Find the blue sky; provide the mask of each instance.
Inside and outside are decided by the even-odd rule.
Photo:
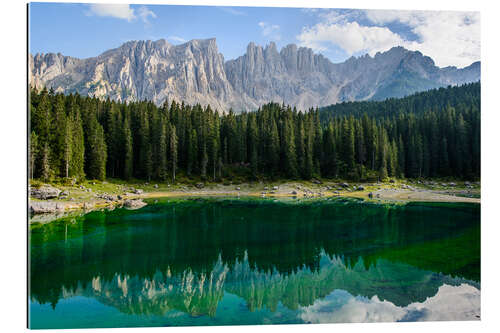
[[[123,5],[55,3],[30,3],[30,53],[59,52],[66,55],[82,58],[91,57],[118,46],[129,40],[152,40],[165,39],[174,44],[180,44],[191,39],[216,37],[219,50],[226,60],[243,55],[249,42],[265,45],[274,40],[279,48],[291,43],[313,48],[315,52],[321,53],[334,62],[341,62],[349,57],[385,51],[399,45],[414,50],[418,50],[434,59],[437,65],[442,67],[450,65],[462,67],[480,59],[480,22],[478,12],[460,12],[316,9],[253,7],[178,6],[172,5]]]

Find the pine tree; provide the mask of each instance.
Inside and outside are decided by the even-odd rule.
[[[152,173],[153,169],[153,160],[152,149],[150,139],[150,131],[149,120],[146,114],[141,114],[141,124],[139,132],[140,146],[139,154],[140,162],[140,166],[141,176],[149,181],[151,180]]]
[[[90,179],[95,179],[104,180],[106,176],[107,146],[106,146],[105,137],[103,127],[96,121],[98,120],[94,118],[91,122],[88,137],[89,146],[93,148],[88,150],[88,170],[87,174]]]
[[[399,136],[398,145],[398,151],[397,149],[398,154],[397,158],[398,166],[398,177],[403,178],[405,174],[405,164],[406,166],[405,157],[405,152],[403,140],[401,135]]]
[[[124,168],[123,172],[124,178],[128,180],[132,177],[133,173],[133,148],[132,135],[129,123],[128,117],[124,117],[123,127],[124,139],[123,137],[124,147]]]
[[[192,129],[189,142],[188,153],[188,154],[187,174],[190,175],[194,172],[193,171],[197,169],[198,144],[198,139],[196,129]]]
[[[176,177],[176,173],[178,158],[178,143],[177,138],[176,129],[175,125],[172,125],[170,131],[170,154],[171,164],[172,178],[172,182],[175,183]]]
[[[41,178],[45,181],[49,180],[51,178],[50,161],[50,155],[49,142],[46,141],[43,148],[42,152],[41,161]]]
[[[73,145],[72,140],[73,136],[72,131],[72,124],[70,119],[66,119],[65,123],[63,147],[63,157],[64,173],[66,178],[69,178],[70,166],[72,154],[72,147]]]
[[[344,119],[342,127],[342,148],[341,152],[343,159],[344,164],[344,168],[343,173],[346,174],[354,170],[355,162],[355,140],[353,124],[354,119],[352,117],[348,119]]]
[[[32,130],[30,137],[30,147],[29,151],[30,161],[30,178],[32,179],[34,178],[35,170],[35,164],[39,150],[39,148],[38,135],[33,131]]]
[[[201,177],[202,179],[206,179],[207,171],[208,159],[208,155],[206,147],[206,144],[203,144],[202,146],[202,150],[201,169]]]
[[[315,170],[314,165],[314,128],[312,123],[310,123],[308,127],[308,132],[306,136],[305,155],[305,167],[304,178],[307,179],[311,179]]]
[[[295,142],[294,127],[289,118],[285,118],[284,131],[284,142],[283,146],[284,152],[284,161],[286,176],[289,178],[293,179],[297,178],[298,173],[297,172],[297,163],[295,146]]]
[[[337,154],[335,145],[335,141],[334,126],[332,122],[330,122],[326,131],[323,150],[324,152],[324,161],[322,174],[330,178],[337,177],[338,170],[337,169]]]
[[[62,94],[58,94],[53,97],[54,103],[52,112],[53,114],[53,121],[51,125],[51,130],[53,134],[52,140],[50,144],[52,155],[50,159],[50,163],[51,167],[55,172],[57,176],[65,176],[66,166],[65,160],[66,134],[66,126],[67,122],[64,101],[64,97]]]
[[[250,115],[248,123],[248,133],[247,137],[248,147],[248,151],[250,154],[249,161],[250,159],[250,165],[252,173],[252,177],[255,178],[257,177],[258,169],[258,136],[256,120],[255,115]]]
[[[71,156],[69,168],[69,173],[70,177],[82,178],[85,176],[84,171],[85,150],[84,139],[84,134],[82,122],[79,110],[75,108],[72,112],[70,119],[71,124],[72,128],[71,149]]]
[[[158,162],[157,177],[164,182],[167,178],[167,171],[168,167],[167,162],[167,155],[168,151],[167,146],[167,132],[166,125],[164,122],[160,125],[160,129],[161,127],[158,145]]]
[[[379,137],[379,167],[378,174],[379,180],[383,180],[388,177],[387,164],[387,159],[389,147],[388,148],[387,134],[384,128],[380,128]]]
[[[275,176],[279,173],[280,155],[280,146],[279,135],[277,126],[276,122],[273,117],[271,125],[270,139],[269,156],[270,173]]]

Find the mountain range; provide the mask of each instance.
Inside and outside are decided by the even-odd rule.
[[[29,55],[30,84],[35,88],[47,87],[63,93],[75,93],[123,101],[151,100],[159,105],[168,100],[184,101],[189,104],[199,103],[220,110],[248,111],[257,109],[262,104],[273,101],[292,105],[301,110],[345,101],[380,100],[392,97],[402,97],[416,92],[449,85],[459,85],[480,80],[480,61],[463,68],[451,66],[442,68],[436,66],[432,59],[418,51],[411,51],[401,47],[395,47],[385,52],[370,56],[352,57],[341,63],[333,63],[323,55],[314,53],[312,49],[290,44],[278,51],[274,41],[264,47],[249,42],[245,54],[235,59],[226,61],[218,50],[215,38],[209,39],[197,39],[178,45],[173,45],[163,39],[156,41],[129,41],[117,48],[109,50],[96,57],[81,59],[53,53]]]

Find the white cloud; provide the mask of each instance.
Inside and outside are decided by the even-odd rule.
[[[246,16],[246,13],[240,10],[236,9],[238,7],[219,7],[221,10],[227,13],[238,16]]]
[[[307,322],[316,323],[380,322],[411,321],[463,320],[477,320],[480,313],[480,290],[465,283],[458,286],[442,285],[435,296],[427,298],[424,302],[418,302],[412,303],[405,307],[400,307],[389,301],[381,300],[376,296],[369,298],[359,296],[355,297],[344,291],[338,289],[322,300],[318,300],[312,305],[301,309],[300,318]]]
[[[88,14],[93,15],[105,17],[112,17],[126,20],[130,22],[136,18],[134,14],[134,10],[127,4],[89,4],[89,10]]]
[[[148,17],[155,18],[157,17],[156,14],[145,6],[141,6],[138,11],[138,14],[141,19],[145,24],[149,24],[149,22]]]
[[[166,38],[168,39],[166,40],[169,40],[175,42],[179,42],[183,43],[187,40],[181,37],[175,36],[170,36]]]
[[[141,6],[137,11],[137,16],[136,11],[127,4],[89,4],[89,10],[85,12],[86,15],[93,16],[110,17],[127,20],[128,22],[132,22],[138,18],[144,22],[145,24],[149,24],[149,18],[157,18],[156,14],[151,10],[145,6]]]
[[[337,45],[350,55],[360,52],[365,52],[373,55],[377,52],[386,50],[396,45],[402,45],[404,43],[400,36],[394,33],[385,27],[373,27],[361,26],[356,22],[349,22],[340,24],[320,23],[311,28],[304,28],[301,34],[297,37],[301,45],[309,47],[319,51],[326,51],[329,43]]]
[[[265,22],[260,21],[258,24],[262,31],[262,35],[267,38],[271,40],[279,41],[281,39],[280,30],[280,26],[278,25],[272,24]]]
[[[384,51],[394,46],[402,46],[411,50],[418,50],[434,59],[436,65],[442,67],[452,65],[463,67],[480,60],[480,14],[476,12],[415,11],[371,10],[334,11],[318,14],[322,21],[309,28],[304,28],[297,38],[302,45],[310,47],[320,51],[327,49],[329,44],[337,45],[350,55],[359,52],[365,52],[372,55],[379,51]],[[387,25],[391,23],[398,23],[416,36],[416,40],[410,40],[402,35],[400,31],[392,31]]]

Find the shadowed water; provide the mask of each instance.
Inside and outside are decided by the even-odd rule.
[[[379,205],[350,200],[329,199],[308,201],[235,198],[231,199],[163,199],[140,210],[119,209],[60,219],[47,224],[33,224],[30,228],[30,327],[35,328],[54,328],[302,323],[437,320],[477,320],[480,315],[480,205],[443,204]]]

